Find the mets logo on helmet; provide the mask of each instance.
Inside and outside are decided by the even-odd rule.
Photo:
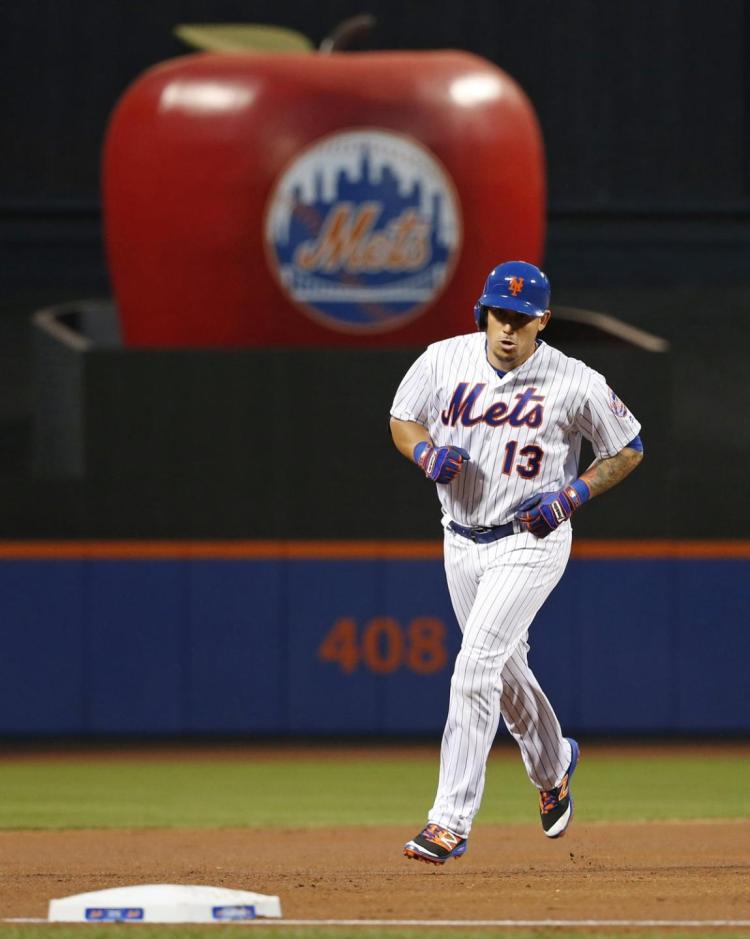
[[[510,292],[512,293],[514,297],[518,295],[522,290],[524,285],[524,277],[513,276],[508,279]]]
[[[269,266],[287,297],[307,315],[330,328],[351,333],[395,330],[429,308],[451,278],[461,244],[461,207],[451,178],[433,154],[413,138],[378,128],[356,128],[325,136],[298,154],[282,174],[269,199],[265,222],[265,237]]]

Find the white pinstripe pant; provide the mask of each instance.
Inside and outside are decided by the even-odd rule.
[[[528,776],[537,789],[550,789],[560,781],[570,761],[570,748],[562,735],[557,717],[527,663],[529,625],[565,571],[571,544],[571,525],[566,523],[543,540],[525,532],[488,544],[477,544],[446,529],[445,536],[445,565],[449,591],[463,637],[452,675],[449,710],[442,742],[438,792],[428,819],[466,838],[480,805],[485,781],[486,763],[501,717],[519,745]]]

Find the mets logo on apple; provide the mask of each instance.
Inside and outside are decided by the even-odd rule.
[[[413,138],[381,129],[362,128],[328,135],[299,153],[277,181],[266,209],[265,234],[269,263],[287,296],[310,316],[333,329],[354,333],[394,330],[424,312],[448,283],[461,245],[460,206],[452,180],[434,155]]]

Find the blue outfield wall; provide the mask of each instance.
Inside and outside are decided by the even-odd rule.
[[[0,664],[0,734],[439,734],[445,718],[451,665],[460,642],[439,559],[94,559],[0,559],[0,614],[4,649]],[[575,558],[531,629],[531,663],[566,729],[593,732],[750,732],[750,623],[750,559],[595,559]]]

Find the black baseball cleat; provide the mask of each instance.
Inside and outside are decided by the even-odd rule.
[[[449,830],[431,822],[413,839],[404,846],[403,853],[406,857],[432,864],[441,865],[451,858],[460,858],[466,851],[468,844],[468,839],[455,834]]]
[[[578,743],[571,738],[566,738],[571,747],[571,761],[566,772],[558,786],[548,791],[540,791],[540,815],[544,834],[550,838],[558,838],[564,834],[572,818],[574,805],[570,785],[570,781],[575,770],[580,757],[580,749]]]

